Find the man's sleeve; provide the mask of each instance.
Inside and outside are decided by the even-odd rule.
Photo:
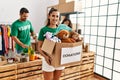
[[[17,26],[14,25],[16,24],[12,24],[11,29],[11,36],[18,36],[18,30]]]
[[[34,30],[32,25],[30,21],[30,32],[33,32]]]

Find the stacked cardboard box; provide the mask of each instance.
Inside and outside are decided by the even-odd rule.
[[[82,11],[82,5],[81,1],[70,1],[72,2],[62,3],[64,4],[59,4],[59,9],[57,9],[61,12],[59,13],[65,13],[74,12],[78,11],[78,12]]]
[[[54,8],[59,9],[57,10],[61,13],[65,13],[74,12],[78,11],[78,12],[82,11],[82,2],[81,1],[67,0],[59,0],[59,4],[57,5],[50,6],[49,5],[48,10],[53,7]]]
[[[59,0],[59,4],[67,3],[66,2],[66,0]]]

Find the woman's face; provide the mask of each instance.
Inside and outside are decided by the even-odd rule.
[[[65,21],[64,24],[66,24],[68,26],[70,22],[69,21]]]
[[[59,20],[59,12],[58,11],[53,11],[49,16],[51,26],[52,25],[54,25],[58,24]]]

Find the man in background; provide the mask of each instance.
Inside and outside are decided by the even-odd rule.
[[[21,53],[23,50],[23,49],[27,48],[31,45],[30,36],[33,36],[34,39],[36,39],[36,36],[33,29],[31,22],[28,20],[27,20],[29,13],[29,11],[25,8],[21,8],[20,11],[20,18],[18,19],[12,24],[11,31],[12,38],[16,43],[15,47],[17,51],[17,53]]]

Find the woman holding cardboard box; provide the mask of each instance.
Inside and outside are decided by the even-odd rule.
[[[51,62],[52,58],[44,52],[41,50],[42,45],[45,38],[44,34],[46,34],[46,32],[50,32],[54,34],[52,35],[54,35],[58,32],[57,25],[59,21],[59,13],[57,9],[51,8],[51,9],[48,14],[48,21],[46,26],[41,29],[39,35],[38,40],[39,40],[38,44],[38,48],[40,53],[43,57],[42,62],[42,68],[44,76],[44,80],[59,80],[60,77],[63,69],[65,68],[63,67],[58,67],[56,68],[51,65]]]

